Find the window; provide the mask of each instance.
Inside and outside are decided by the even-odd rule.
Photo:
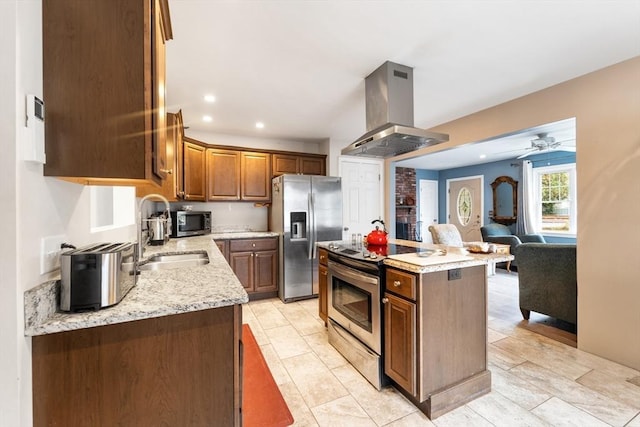
[[[536,230],[547,235],[555,235],[575,238],[577,221],[576,180],[576,172],[575,163],[569,164],[535,168],[533,170],[536,194]]]

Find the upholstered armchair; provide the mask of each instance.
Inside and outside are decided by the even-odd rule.
[[[435,224],[428,227],[431,234],[432,238],[434,244],[441,244],[454,247],[463,247],[463,242],[459,231],[455,225],[451,224]]]
[[[505,225],[496,223],[492,223],[481,227],[481,232],[483,241],[487,242],[510,245],[510,253],[516,257],[511,263],[512,267],[518,265],[518,257],[516,254],[516,249],[519,244],[527,242],[545,243],[545,240],[543,236],[539,234],[513,235],[510,229]]]
[[[577,285],[576,262],[576,244],[530,243],[521,243],[516,250],[516,258],[520,260],[518,271],[519,289],[519,305],[524,319],[529,319],[530,311],[541,313],[577,325]]]

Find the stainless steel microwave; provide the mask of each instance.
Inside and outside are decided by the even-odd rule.
[[[208,234],[211,233],[211,212],[207,211],[193,211],[181,210],[179,211],[172,211],[171,214],[172,226],[171,237],[183,237]]]

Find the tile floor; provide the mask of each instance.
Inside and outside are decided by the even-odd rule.
[[[431,421],[391,386],[377,392],[327,341],[327,332],[317,314],[317,299],[284,304],[278,298],[252,302],[243,306],[243,321],[249,324],[295,420],[294,426],[385,426],[389,427],[422,426],[595,426],[617,426],[640,427],[640,372],[606,360],[530,331],[520,326],[517,317],[504,316],[505,310],[519,313],[512,289],[516,284],[517,275],[498,270],[498,274],[489,279],[489,363],[492,374],[492,392]]]

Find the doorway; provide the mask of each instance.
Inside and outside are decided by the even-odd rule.
[[[382,218],[383,213],[382,204],[382,177],[383,163],[379,160],[354,158],[353,156],[340,156],[339,161],[339,174],[342,178],[343,206],[343,240],[350,240],[351,234],[360,234],[364,236],[372,230],[371,221]]]
[[[482,241],[480,229],[482,225],[483,199],[483,184],[484,178],[481,174],[480,176],[475,176],[451,179],[447,180],[447,214],[448,222],[455,225],[460,232],[463,241]]]
[[[419,179],[419,220],[416,228],[417,234],[418,232],[417,240],[429,243],[432,243],[431,233],[427,230],[430,225],[438,223],[438,180],[431,180]]]

